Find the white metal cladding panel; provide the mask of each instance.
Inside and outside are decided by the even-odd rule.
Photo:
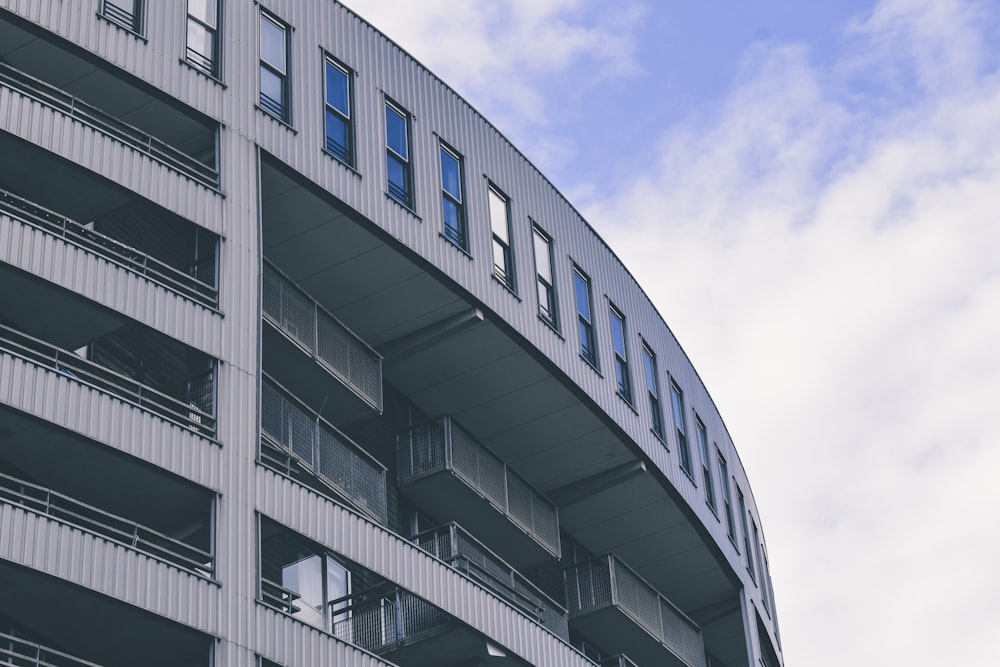
[[[221,321],[218,314],[115,262],[31,225],[0,213],[0,260],[79,294],[169,335],[217,358],[221,355]]]
[[[47,421],[150,462],[211,489],[219,489],[220,463],[220,447],[215,443],[158,417],[134,405],[57,372],[46,370],[6,352],[0,352],[0,403]]]
[[[252,614],[254,628],[252,645],[256,647],[257,653],[280,664],[298,667],[328,667],[334,665],[349,665],[353,667],[381,667],[394,665],[365,651],[306,624],[293,619],[261,604],[255,604]],[[243,666],[254,663],[250,662],[235,663],[224,663]]]
[[[579,665],[585,667],[590,664],[581,654],[497,597],[406,540],[356,513],[260,466],[257,471],[257,508],[263,514],[385,577],[451,614],[533,664]]]
[[[218,633],[220,591],[217,584],[174,567],[125,546],[17,506],[0,503],[0,558],[84,587],[125,602],[210,634]]]
[[[113,138],[7,87],[0,87],[0,128],[8,132],[91,170],[184,217],[197,223],[218,234],[223,233],[220,224],[223,198],[219,193],[183,176],[155,160]]]

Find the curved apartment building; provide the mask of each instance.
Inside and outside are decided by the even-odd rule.
[[[536,168],[460,96],[365,21],[332,0],[0,0],[0,665],[188,666],[459,665],[777,667],[783,664],[761,522],[740,459],[707,390],[656,309],[612,251]]]

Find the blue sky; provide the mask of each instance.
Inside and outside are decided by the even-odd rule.
[[[569,197],[635,274],[684,346],[719,405],[752,481],[767,540],[787,665],[818,667],[849,664],[998,665],[1000,617],[1000,484],[1000,269],[1000,4],[996,0],[662,1],[516,0],[488,4],[461,0],[349,0],[350,5],[437,73],[493,121]]]

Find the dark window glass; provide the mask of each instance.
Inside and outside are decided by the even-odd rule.
[[[386,121],[387,172],[387,181],[388,191],[391,196],[405,206],[412,208],[412,193],[410,181],[409,143],[409,117],[406,112],[387,102],[385,115]]]
[[[580,341],[580,353],[587,361],[596,366],[597,360],[591,311],[591,295],[590,280],[578,268],[574,267],[574,288],[578,317],[578,326]]]
[[[680,388],[672,381],[670,387],[672,408],[679,451],[681,468],[690,475],[692,474],[691,465],[691,458],[686,437],[686,431],[683,398]]]
[[[494,275],[509,288],[514,289],[513,260],[510,239],[509,216],[510,218],[509,199],[491,186],[489,190],[489,209],[492,234],[492,239],[494,266]]]
[[[142,0],[104,0],[102,11],[103,16],[137,33],[141,33],[142,19]]]
[[[663,419],[659,396],[658,379],[655,356],[651,350],[645,345],[643,345],[644,369],[651,416],[652,430],[658,437],[663,438]]]
[[[336,158],[349,165],[353,164],[351,137],[350,80],[349,71],[328,59],[325,62],[325,79],[326,93],[325,112],[326,150]]]
[[[722,491],[723,507],[726,520],[728,537],[735,542],[736,537],[731,499],[731,494],[729,484],[729,478],[727,462],[720,452],[718,454],[720,481],[720,487]]]
[[[441,145],[440,152],[441,167],[443,234],[451,241],[463,249],[467,249],[467,243],[462,192],[462,173],[461,160],[458,154]]]
[[[700,458],[702,467],[705,498],[708,505],[714,510],[716,509],[716,504],[713,481],[711,470],[708,445],[707,432],[706,428],[701,419],[696,416],[696,435],[698,442]]]
[[[287,50],[287,28],[276,20],[264,14],[260,15],[260,105],[265,111],[286,122],[289,120]]]
[[[217,43],[218,31],[218,0],[188,0],[187,38],[186,47],[186,58],[189,63],[213,76],[217,75],[218,49]]]
[[[533,246],[536,270],[539,316],[553,327],[557,327],[555,290],[553,278],[554,273],[552,263],[551,241],[549,237],[537,227],[533,227]]]
[[[609,308],[613,348],[615,359],[615,366],[618,394],[631,403],[631,384],[629,372],[625,339],[625,318],[613,305]]]

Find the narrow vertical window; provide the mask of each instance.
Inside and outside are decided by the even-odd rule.
[[[105,17],[126,28],[136,33],[141,33],[142,21],[142,0],[104,0],[102,4],[101,14]]]
[[[612,341],[614,353],[615,369],[617,384],[617,393],[630,404],[632,399],[631,386],[626,345],[626,331],[625,318],[612,303],[609,308]]]
[[[705,500],[709,507],[716,512],[716,503],[709,451],[707,433],[706,427],[700,418],[696,415],[696,435],[698,443],[704,486]]]
[[[750,535],[747,522],[747,514],[744,495],[741,489],[737,486],[737,491],[738,509],[740,513],[743,536],[744,547],[747,564],[747,569],[752,579],[756,582],[756,577],[754,568],[753,555],[751,548]]]
[[[663,439],[663,420],[660,400],[656,359],[655,355],[644,342],[642,347],[647,393],[651,417],[651,427],[654,434],[659,438]]]
[[[387,185],[389,195],[405,207],[413,209],[412,194],[412,181],[410,161],[409,134],[410,116],[406,111],[387,100],[385,109],[386,127],[387,169]]]
[[[288,122],[290,115],[288,76],[288,27],[267,14],[260,13],[260,105],[262,109],[284,122]]]
[[[591,286],[589,278],[578,268],[574,266],[574,286],[576,305],[578,316],[578,328],[580,340],[580,354],[587,362],[596,367],[597,360],[592,313]]]
[[[328,57],[325,60],[325,136],[325,148],[328,153],[349,166],[353,166],[353,160],[351,122],[351,79],[349,71]]]
[[[754,555],[756,559],[757,571],[761,573],[762,600],[766,611],[768,608],[768,598],[764,576],[764,571],[761,559],[760,540],[758,529],[756,522],[751,518],[750,522],[752,529],[754,551]],[[748,551],[748,560],[751,557]]]
[[[691,458],[688,444],[686,436],[686,430],[684,409],[682,392],[678,386],[671,380],[670,387],[672,409],[680,457],[680,464],[682,469],[691,477],[692,471]]]
[[[513,260],[510,239],[510,216],[509,199],[490,184],[489,189],[489,208],[493,250],[494,268],[494,275],[510,289],[514,290]]]
[[[722,491],[723,508],[726,521],[728,537],[735,543],[736,538],[733,514],[727,462],[721,453],[717,451],[720,480],[720,487]]]
[[[218,76],[218,0],[188,0],[187,9],[186,59],[189,64],[212,76]]]
[[[440,151],[442,194],[442,206],[443,234],[450,241],[462,249],[468,250],[468,241],[466,227],[462,184],[463,180],[462,159],[458,153],[441,144]]]
[[[551,240],[538,226],[533,226],[533,245],[536,273],[538,308],[539,317],[554,328],[558,328],[556,313],[556,303]]]

